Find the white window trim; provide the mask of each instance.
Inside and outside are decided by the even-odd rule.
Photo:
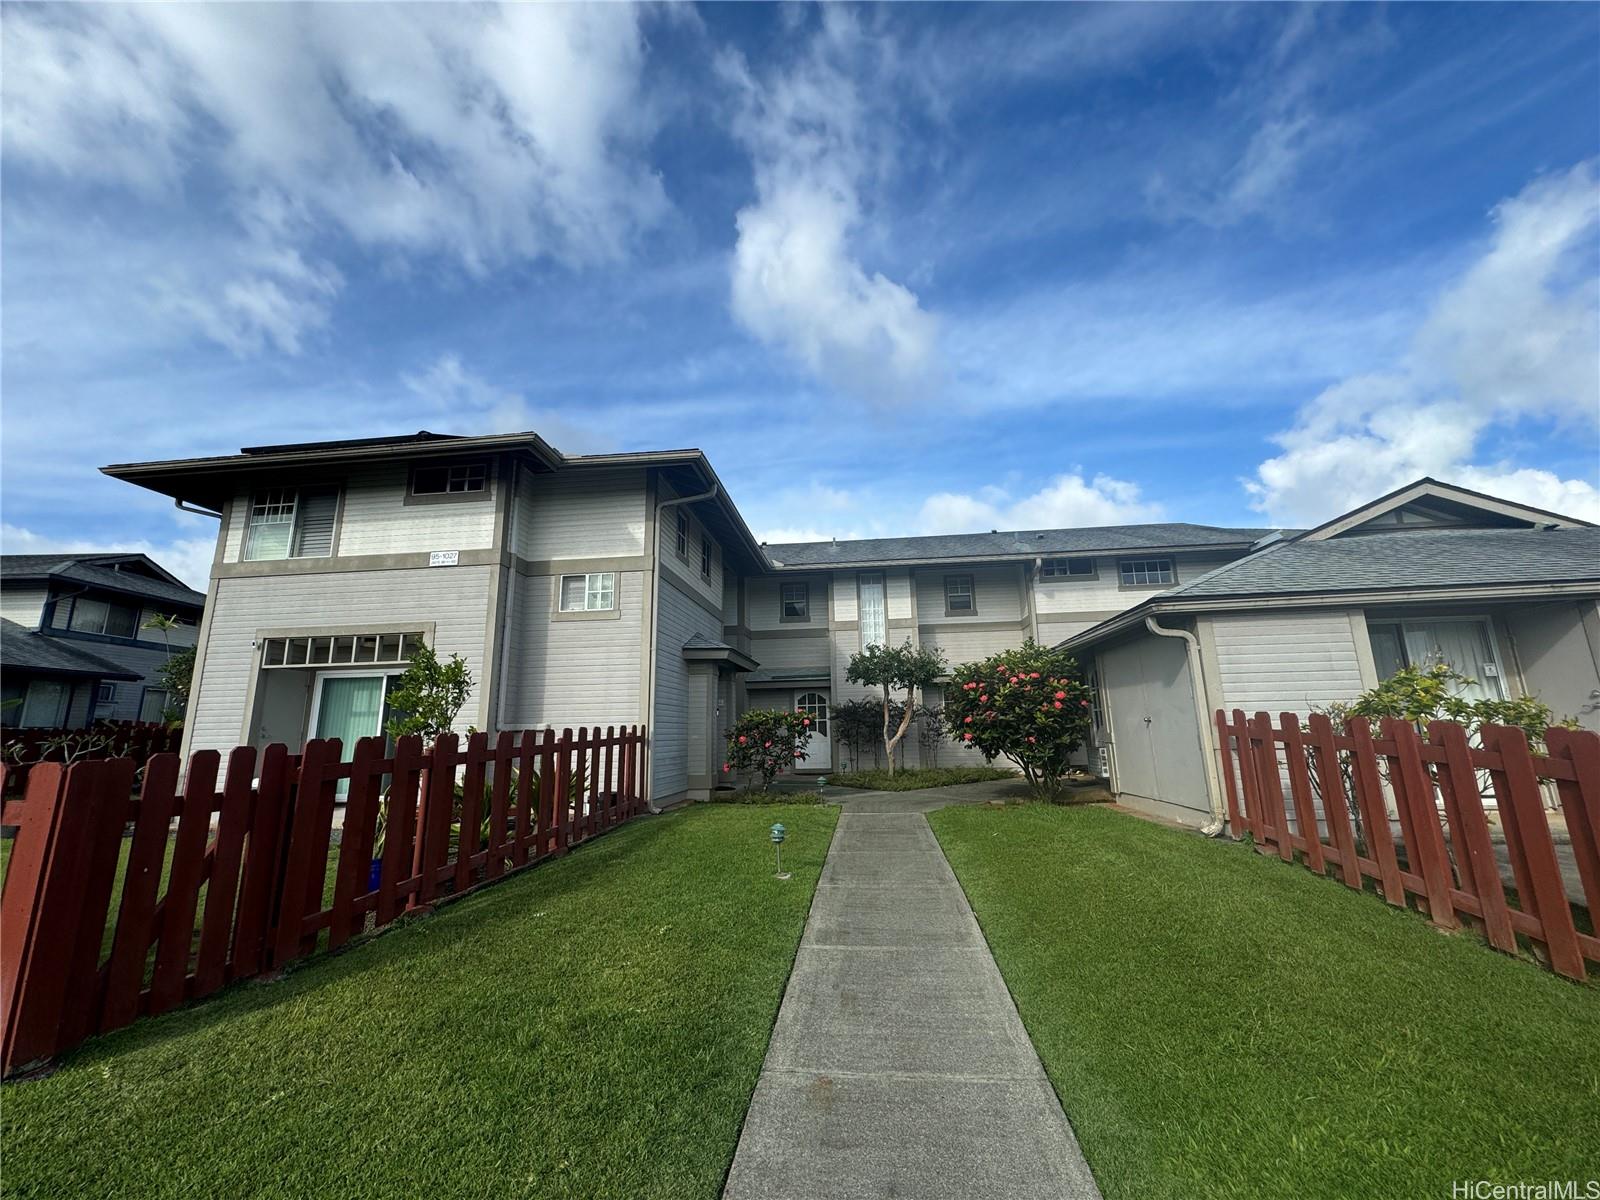
[[[279,488],[270,488],[251,494],[245,507],[243,527],[238,559],[242,562],[274,562],[307,559],[331,558],[337,554],[343,512],[344,488],[331,485],[310,485]],[[281,492],[292,496],[286,553],[281,556],[254,558],[250,557],[251,533],[256,526],[253,520],[258,498],[272,492]],[[330,491],[334,493],[334,517],[328,552],[324,554],[293,554],[300,533],[301,503],[302,495],[308,491]],[[262,524],[282,524],[285,522],[265,522]]]
[[[1099,572],[1099,560],[1092,556],[1082,555],[1044,557],[1041,561],[1040,579],[1056,582],[1091,580],[1098,578]],[[1082,561],[1090,563],[1090,570],[1082,573],[1073,573],[1069,571],[1056,571],[1049,568],[1052,563],[1069,564],[1073,561]]]
[[[1487,613],[1473,614],[1452,613],[1443,615],[1425,614],[1387,617],[1382,615],[1369,616],[1364,623],[1367,631],[1367,653],[1374,660],[1371,642],[1371,625],[1395,625],[1402,629],[1400,648],[1405,654],[1404,630],[1407,625],[1458,623],[1477,623],[1485,629],[1489,658],[1495,669],[1502,698],[1510,695],[1513,690],[1500,653],[1499,637],[1493,617]]]
[[[611,613],[617,610],[617,572],[574,572],[558,576],[556,603],[557,611],[566,617],[581,614]],[[584,606],[580,608],[567,608],[564,603],[567,580],[584,579]],[[590,606],[591,596],[607,593],[610,597],[610,603],[602,607]],[[597,589],[591,581],[601,578],[610,578],[610,587]]]
[[[945,603],[945,616],[950,617],[963,617],[977,614],[976,591],[976,576],[971,573],[946,574],[942,580]],[[951,605],[952,591],[952,583],[964,582],[966,587],[965,596],[969,604],[965,607],[955,607]]]
[[[1150,557],[1137,557],[1119,558],[1117,564],[1119,587],[1125,589],[1139,589],[1167,587],[1174,586],[1178,581],[1175,559],[1169,556],[1154,556]],[[1129,581],[1125,568],[1131,565],[1164,564],[1168,578],[1164,580]]]

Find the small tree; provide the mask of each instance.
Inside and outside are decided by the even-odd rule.
[[[867,746],[881,746],[882,705],[866,698],[841,702],[833,706],[830,715],[833,734],[840,745],[849,750],[849,767],[860,770],[864,765],[864,751]]]
[[[770,790],[773,779],[780,771],[791,768],[805,756],[813,731],[812,718],[804,712],[753,709],[742,715],[729,732],[726,758],[722,772],[753,771],[761,776],[761,791]]]
[[[173,653],[155,669],[154,675],[163,689],[167,691],[169,699],[162,713],[162,719],[169,724],[182,718],[187,709],[195,666],[196,648],[191,646]]]
[[[1037,794],[1056,795],[1070,767],[1070,757],[1084,744],[1091,721],[1090,692],[1070,654],[1038,645],[1031,638],[1022,646],[979,662],[965,664],[953,670],[942,713],[953,738],[980,751],[988,762],[1002,756],[1017,765]]]
[[[917,691],[935,682],[947,669],[942,651],[912,645],[909,639],[899,647],[875,645],[851,657],[846,674],[848,681],[882,688],[882,735],[889,773],[893,775],[895,768],[895,752],[910,726],[917,704]],[[905,692],[904,706],[896,723],[891,712],[896,690]]]
[[[391,714],[385,728],[389,735],[396,738],[410,734],[422,734],[425,747],[430,747],[439,735],[450,730],[473,688],[472,673],[458,654],[453,654],[447,663],[441,663],[433,649],[421,643],[414,651],[409,666],[389,691],[388,698]]]

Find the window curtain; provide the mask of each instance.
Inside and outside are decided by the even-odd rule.
[[[1480,620],[1407,623],[1404,629],[1406,654],[1412,664],[1424,668],[1440,662],[1446,663],[1469,681],[1461,687],[1461,694],[1473,700],[1503,698],[1500,678],[1497,674],[1485,624]]]
[[[863,649],[887,643],[885,588],[885,579],[881,576],[861,576],[859,580],[859,622]]]
[[[351,761],[356,740],[378,734],[384,689],[384,678],[368,676],[348,678],[330,677],[323,679],[316,731],[317,738],[339,737],[342,741],[341,761]]]

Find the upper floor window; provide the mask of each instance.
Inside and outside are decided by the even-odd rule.
[[[712,573],[713,554],[711,538],[703,532],[700,538],[700,572],[703,578],[710,580]]]
[[[947,615],[971,613],[975,611],[975,601],[973,575],[951,575],[944,578]]]
[[[305,557],[323,557],[331,554],[338,503],[338,489],[271,489],[258,493],[253,499],[249,512],[242,558],[252,561]]]
[[[863,649],[887,644],[887,623],[885,577],[880,573],[862,573],[857,577],[858,589],[859,623],[861,642]]]
[[[134,606],[80,596],[73,599],[68,628],[75,631],[131,639],[137,635],[139,609]]]
[[[690,527],[689,516],[680,508],[676,514],[676,529],[675,546],[676,552],[680,558],[687,559]]]
[[[611,572],[565,575],[561,577],[560,608],[561,612],[610,611],[615,608],[615,574]]]
[[[1091,557],[1043,559],[1040,573],[1042,578],[1093,578],[1096,574],[1095,560]]]
[[[1120,582],[1124,586],[1140,586],[1170,584],[1174,582],[1173,564],[1171,559],[1132,559],[1119,561]]]
[[[483,493],[487,490],[488,465],[484,462],[417,466],[411,476],[411,494],[418,497],[460,495]]]
[[[781,619],[785,621],[809,621],[809,585],[805,583],[783,583],[781,587]]]
[[[102,682],[98,686],[96,696],[97,705],[114,703],[116,699],[116,683]]]

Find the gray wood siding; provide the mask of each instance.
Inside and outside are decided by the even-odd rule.
[[[540,475],[524,471],[518,484],[513,546],[518,555],[534,561],[580,558],[637,556],[644,553],[646,510],[645,473],[641,468],[615,471],[577,471]]]
[[[1114,557],[1096,557],[1097,578],[1040,578],[1034,581],[1034,595],[1041,622],[1046,620],[1048,614],[1069,614],[1075,612],[1115,612],[1131,607],[1164,588],[1156,587],[1123,589],[1120,585],[1119,558],[1174,557],[1174,585],[1188,582],[1240,556],[1236,555],[1204,556],[1191,558],[1153,552],[1147,555],[1132,554]]]
[[[706,609],[671,581],[662,577],[659,581],[658,624],[655,672],[655,695],[650,756],[652,801],[668,804],[688,787],[688,752],[689,673],[681,649],[695,633],[711,639],[721,638],[721,618]]]
[[[0,617],[30,629],[37,629],[40,625],[44,606],[48,593],[45,587],[11,587],[0,591]]]
[[[499,726],[508,729],[633,724],[642,720],[640,680],[643,574],[623,571],[617,577],[618,619],[558,620],[554,612],[557,577],[512,575],[511,612],[505,661],[506,685]]]
[[[1508,611],[1504,623],[1509,631],[1526,690],[1550,706],[1558,717],[1575,716],[1584,728],[1600,732],[1600,605],[1592,600],[1554,602]]]
[[[1019,621],[1024,611],[1021,589],[1021,572],[1016,565],[1001,566],[938,568],[923,569],[916,572],[917,618],[921,624],[951,621]],[[972,617],[946,618],[945,577],[967,574],[973,578],[976,609]]]
[[[218,579],[201,672],[192,700],[188,737],[191,750],[216,749],[225,753],[240,742],[255,654],[255,630],[266,628],[285,629],[343,626],[411,624],[436,627],[433,645],[443,658],[459,652],[477,683],[456,724],[460,733],[477,720],[484,669],[487,600],[492,568],[449,568],[232,578]]]
[[[1223,705],[1253,713],[1259,710],[1275,715],[1289,710],[1305,716],[1312,707],[1357,697],[1364,690],[1350,614],[1342,609],[1216,616],[1212,619]]]

